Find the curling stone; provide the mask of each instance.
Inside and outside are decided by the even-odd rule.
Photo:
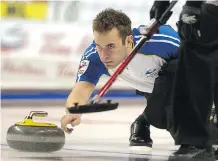
[[[215,111],[215,108],[213,108],[211,113],[209,126],[211,134],[212,140],[212,144],[214,145],[218,145],[218,117]]]
[[[45,117],[49,114],[48,113],[43,111],[31,111],[29,115],[30,116],[26,116],[23,122],[18,122],[14,125],[9,128],[7,132],[7,137],[6,139],[8,144],[10,148],[15,149],[20,151],[35,152],[50,152],[57,151],[63,148],[63,147],[65,143],[65,134],[62,129],[61,129],[56,125],[51,123],[35,122],[33,120],[33,116],[40,117]]]

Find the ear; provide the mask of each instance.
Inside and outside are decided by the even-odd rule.
[[[132,48],[133,41],[133,37],[134,36],[130,35],[126,37],[125,43],[126,47],[131,47]]]

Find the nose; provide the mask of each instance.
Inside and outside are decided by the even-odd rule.
[[[101,56],[103,60],[108,60],[111,54],[111,52],[110,52],[106,49],[102,49],[101,52]]]

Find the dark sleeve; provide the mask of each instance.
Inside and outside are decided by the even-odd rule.
[[[187,0],[186,3],[187,6],[193,6],[191,7],[201,8],[201,4],[202,5],[204,1],[203,0],[201,1],[193,1]]]

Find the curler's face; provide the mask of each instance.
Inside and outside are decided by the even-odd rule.
[[[120,35],[119,31],[115,28],[114,28],[111,30],[103,33],[97,32],[99,31],[94,31],[94,39],[96,44],[96,48],[99,54],[99,56],[104,65],[109,69],[112,69],[116,67],[127,57],[128,53],[127,47],[126,43],[123,43],[122,38]]]

